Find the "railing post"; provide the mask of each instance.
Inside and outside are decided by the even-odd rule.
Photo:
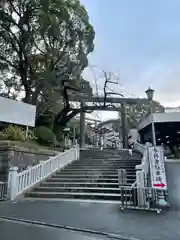
[[[136,177],[137,185],[137,189],[138,205],[140,207],[144,207],[146,204],[145,194],[144,181],[144,174],[143,170],[139,170],[137,171],[136,172]]]
[[[16,196],[17,186],[17,181],[18,167],[12,167],[9,169],[8,182],[8,188],[7,195],[8,199],[13,200],[14,200]]]

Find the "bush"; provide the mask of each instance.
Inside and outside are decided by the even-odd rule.
[[[40,126],[34,129],[36,130],[34,131],[36,136],[40,142],[48,143],[53,144],[57,143],[56,142],[56,137],[54,133],[53,134],[52,130],[44,126]]]
[[[8,139],[6,134],[4,132],[0,132],[0,140],[2,141],[3,140],[7,140]]]
[[[9,140],[18,141],[24,141],[25,139],[25,133],[24,129],[18,126],[9,125],[8,127],[3,130],[3,131]]]

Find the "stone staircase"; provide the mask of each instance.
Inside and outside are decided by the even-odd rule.
[[[129,156],[128,151],[111,149],[104,149],[102,152],[98,149],[91,149],[87,150],[81,151],[80,156],[80,160],[74,162],[62,170],[57,172],[49,178],[32,189],[28,192],[26,192],[25,197],[34,198],[44,198],[75,199],[98,200],[120,201],[121,196],[118,181],[118,174],[117,169],[121,168],[126,169],[127,173],[127,185],[130,186],[134,183],[136,179],[135,168],[136,165],[140,164],[141,160],[141,156],[137,153],[133,152],[132,156]]]

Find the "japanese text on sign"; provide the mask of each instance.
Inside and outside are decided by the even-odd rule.
[[[151,179],[152,187],[155,188],[162,189],[166,189],[167,187],[166,176],[165,171],[164,160],[164,156],[163,149],[160,147],[149,147],[149,157],[150,167]]]

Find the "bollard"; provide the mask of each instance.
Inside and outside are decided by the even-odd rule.
[[[117,170],[118,172],[118,177],[119,185],[121,186],[122,185],[126,185],[127,183],[127,179],[126,174],[127,176],[126,171],[125,169],[119,169]]]

